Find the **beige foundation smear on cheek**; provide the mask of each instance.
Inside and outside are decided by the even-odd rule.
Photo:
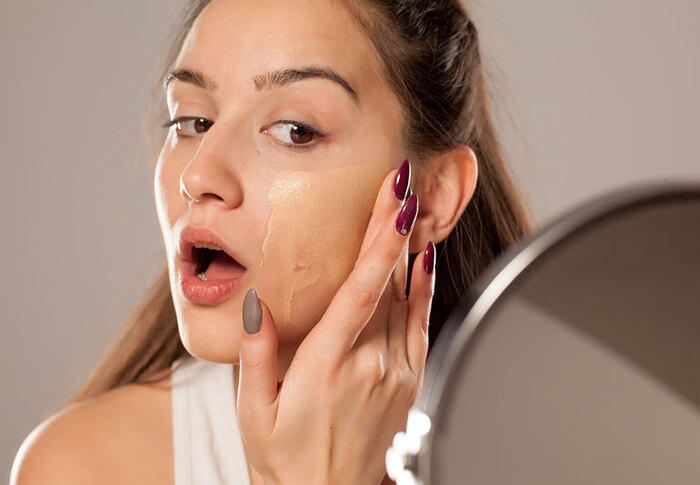
[[[279,324],[320,318],[327,305],[354,267],[364,237],[364,233],[383,179],[380,166],[367,162],[323,172],[283,170],[277,173],[268,194],[271,212],[268,224],[268,231],[263,243],[263,255],[260,266],[266,273],[267,285],[259,290],[260,296],[269,306],[279,330]]]

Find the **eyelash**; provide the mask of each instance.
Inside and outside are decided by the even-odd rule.
[[[326,133],[321,132],[315,128],[305,123],[292,120],[277,120],[262,131],[265,132],[273,126],[280,124],[289,124],[307,131],[313,135],[312,141],[317,138],[322,138],[326,136]],[[209,121],[200,117],[186,116],[172,119],[165,122],[161,126],[168,129],[172,126],[178,123],[190,121],[202,120]],[[290,149],[299,151],[311,149],[314,145],[311,141],[303,144],[291,144],[277,141],[278,143]],[[192,137],[197,135],[177,135],[184,137]],[[213,125],[212,121],[207,130]]]

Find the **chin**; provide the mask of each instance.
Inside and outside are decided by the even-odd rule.
[[[230,312],[226,312],[219,308],[195,307],[187,306],[176,309],[180,339],[188,352],[193,356],[202,360],[219,363],[238,363],[241,333],[243,328],[241,315],[232,316]]]
[[[202,336],[196,335],[188,340],[183,339],[183,345],[190,354],[198,359],[216,363],[227,363],[238,364],[239,360],[238,348],[238,341],[233,345],[226,345],[222,342],[215,339],[207,338],[201,338]]]

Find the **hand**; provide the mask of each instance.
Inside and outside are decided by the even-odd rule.
[[[403,235],[396,230],[396,220],[401,210],[401,202],[392,194],[397,169],[387,175],[380,190],[355,266],[332,300],[323,316],[301,343],[281,383],[277,379],[277,336],[274,321],[267,305],[260,299],[261,324],[257,333],[243,332],[240,350],[240,369],[237,401],[239,422],[248,460],[267,483],[300,484],[379,484],[385,476],[385,452],[390,447],[393,436],[405,426],[408,413],[422,385],[428,342],[428,324],[436,275],[426,273],[423,268],[426,251],[416,258],[412,269],[411,290],[407,300],[405,294],[408,259],[408,242],[416,216],[408,214],[409,231]],[[434,265],[434,245],[430,248],[428,265]],[[404,204],[415,203],[417,212],[417,200],[415,194]],[[246,297],[253,304],[257,296],[250,292]]]

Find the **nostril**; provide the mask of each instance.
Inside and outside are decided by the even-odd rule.
[[[213,193],[205,193],[201,196],[200,200],[205,198],[208,197],[210,197],[221,201],[225,200],[222,197],[217,194]],[[199,202],[199,200],[196,201]]]

